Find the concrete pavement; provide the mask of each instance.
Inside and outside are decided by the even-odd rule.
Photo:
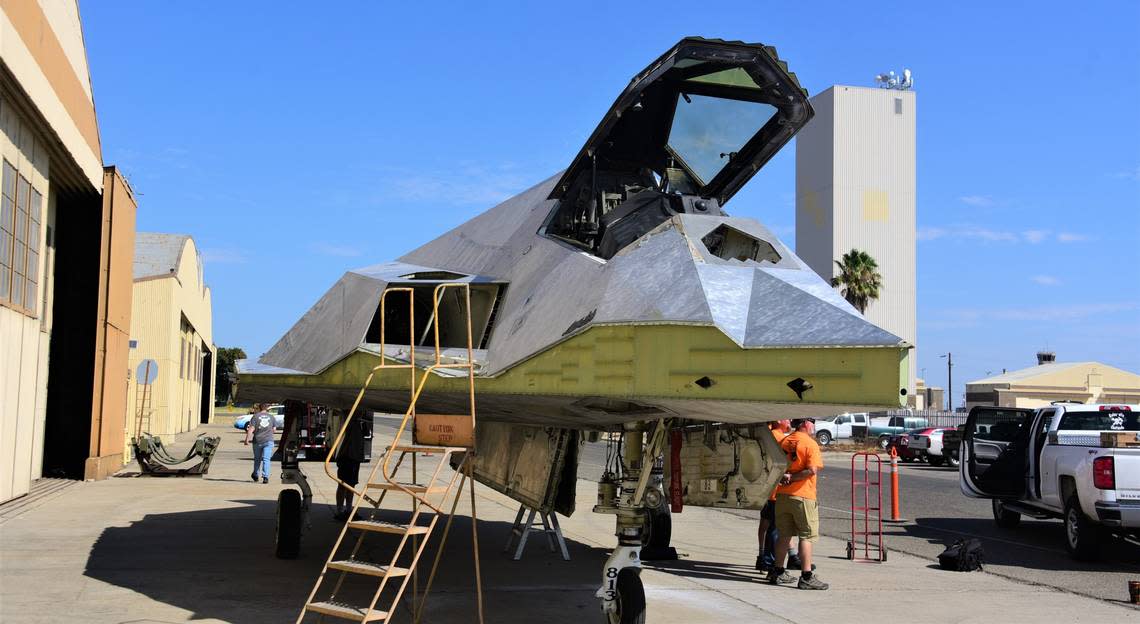
[[[250,483],[250,450],[240,444],[241,433],[222,424],[203,428],[224,438],[210,474],[202,479],[119,478],[75,485],[0,524],[0,621],[9,622],[205,622],[293,622],[336,536],[337,524],[331,521],[332,483],[315,464],[304,464],[314,486],[315,507],[299,560],[284,561],[273,558],[274,508],[279,485]],[[886,565],[846,562],[843,540],[823,537],[817,548],[818,573],[833,589],[815,593],[764,585],[752,567],[755,556],[755,521],[711,509],[689,508],[674,518],[674,544],[683,555],[679,561],[653,565],[643,572],[650,623],[711,622],[847,622],[879,617],[919,622],[1047,621],[1098,622],[1140,621],[1140,611],[1124,603],[1124,587],[1118,604],[1010,581],[987,573],[955,573],[938,570],[929,559],[894,553]],[[589,513],[596,496],[595,483],[578,481],[578,513],[561,521],[573,560],[567,563],[547,551],[542,540],[532,540],[522,561],[513,563],[500,552],[518,505],[483,486],[477,489],[478,522],[487,622],[563,622],[602,621],[594,593],[604,561],[614,543],[612,517]],[[474,622],[469,510],[465,496],[424,621]],[[374,450],[381,450],[385,436],[378,435]],[[402,610],[399,621],[412,621]]]

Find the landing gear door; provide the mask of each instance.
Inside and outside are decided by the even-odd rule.
[[[682,444],[679,454],[684,505],[742,509],[759,509],[763,507],[787,467],[787,458],[765,423],[752,426],[713,425],[686,427],[681,434]],[[666,483],[670,481],[672,471],[678,468],[669,463]]]
[[[962,491],[968,496],[980,498],[1020,498],[1025,492],[1029,430],[1034,410],[1013,408],[975,407],[969,412],[961,445],[960,479]]]

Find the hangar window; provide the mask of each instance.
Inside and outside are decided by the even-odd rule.
[[[433,328],[433,300],[436,284],[392,283],[389,288],[413,288],[414,306],[410,305],[407,292],[392,292],[385,297],[384,324],[384,344],[405,345],[413,343],[417,346],[434,347],[436,343]],[[506,291],[506,284],[471,284],[470,289],[472,341],[473,348],[487,348],[500,303]],[[463,290],[456,288],[442,289],[438,307],[439,315],[439,347],[444,348],[463,348],[467,347],[466,316],[464,312]],[[381,340],[381,317],[378,307],[365,336],[365,343],[379,344]],[[409,308],[414,308],[414,322],[409,322]]]
[[[770,243],[756,238],[725,225],[721,225],[701,239],[709,252],[718,257],[728,260],[737,260],[741,261],[752,260],[759,262],[767,261],[776,264],[781,260],[781,256]]]

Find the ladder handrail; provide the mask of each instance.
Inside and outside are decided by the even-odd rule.
[[[381,293],[380,302],[381,322],[379,364],[373,367],[361,388],[323,463],[326,474],[341,486],[364,498],[371,500],[366,491],[361,491],[341,480],[330,467],[348,427],[356,415],[365,393],[377,371],[386,368],[410,368],[412,378],[410,403],[392,440],[381,464],[375,465],[367,482],[371,482],[377,470],[382,468],[381,475],[385,481],[424,504],[434,508],[426,499],[428,491],[421,497],[388,476],[388,467],[395,450],[399,446],[409,420],[414,417],[416,404],[428,380],[436,369],[449,368],[466,368],[468,372],[469,407],[473,436],[475,420],[473,339],[470,303],[470,285],[464,281],[437,284],[433,292],[434,363],[425,368],[417,384],[416,377],[414,335],[415,331],[414,300],[414,289],[410,287],[391,287]],[[468,360],[466,364],[443,364],[439,336],[439,305],[442,299],[442,292],[449,288],[459,288],[464,290]],[[410,361],[408,365],[390,365],[385,363],[385,353],[386,311],[384,303],[389,292],[409,292],[409,323]]]

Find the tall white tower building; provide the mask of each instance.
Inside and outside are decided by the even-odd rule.
[[[867,319],[915,345],[916,333],[916,116],[914,91],[848,86],[834,86],[810,99],[817,116],[796,136],[796,254],[827,281],[837,274],[836,261],[853,248],[867,252],[877,261],[883,281],[879,299],[872,302],[865,311]],[[907,396],[914,397],[916,356],[912,352]]]

